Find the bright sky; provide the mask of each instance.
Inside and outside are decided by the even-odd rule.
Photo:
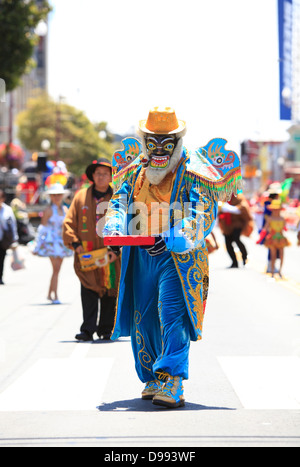
[[[111,131],[123,133],[137,125],[139,120],[146,118],[150,108],[155,105],[174,106],[178,118],[187,121],[188,131],[184,141],[186,145],[204,146],[212,137],[223,137],[229,141],[230,149],[239,150],[239,143],[245,139],[288,139],[286,131],[291,122],[279,122],[279,84],[277,8],[277,0],[51,0],[54,10],[50,16],[49,31],[49,92],[52,97],[65,96],[68,103],[83,110],[92,121],[107,121]]]

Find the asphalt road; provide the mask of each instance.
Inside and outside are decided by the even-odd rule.
[[[295,234],[290,234],[293,245],[286,254],[283,280],[273,280],[264,273],[266,258],[266,248],[255,245],[255,237],[245,240],[249,251],[249,262],[246,268],[228,269],[230,261],[224,248],[222,236],[217,232],[221,248],[210,256],[210,288],[203,342],[192,343],[190,357],[190,378],[185,384],[186,406],[177,410],[159,408],[139,398],[143,387],[135,373],[129,337],[114,342],[77,343],[74,338],[81,324],[81,309],[79,283],[73,271],[72,259],[65,260],[60,279],[60,297],[62,304],[57,306],[49,305],[46,299],[50,273],[50,261],[32,256],[26,248],[19,249],[26,262],[26,270],[13,272],[7,259],[5,275],[6,285],[0,288],[0,447],[102,447],[100,458],[115,448],[123,448],[130,452],[130,448],[146,447],[154,451],[161,448],[186,451],[202,447],[300,446],[300,247],[296,247]]]

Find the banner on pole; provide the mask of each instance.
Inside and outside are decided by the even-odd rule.
[[[279,75],[280,97],[280,120],[292,120],[292,87],[293,65],[293,0],[278,0],[278,14],[279,36]]]

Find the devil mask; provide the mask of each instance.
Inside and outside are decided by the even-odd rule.
[[[174,135],[150,135],[145,138],[146,142],[147,154],[149,160],[149,164],[151,168],[158,169],[163,169],[167,168],[170,162],[170,158],[172,157],[178,141]]]
[[[177,166],[182,152],[182,137],[185,133],[185,122],[177,120],[174,110],[170,108],[161,109],[157,107],[149,111],[148,119],[140,122],[140,134],[142,137],[142,142],[144,158],[142,162],[146,170],[146,175],[151,184],[157,184],[162,181],[165,176]]]

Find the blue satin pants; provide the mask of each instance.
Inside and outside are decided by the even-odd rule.
[[[142,248],[136,247],[134,254],[134,266],[133,270],[134,284],[134,316],[131,325],[131,339],[137,374],[143,383],[156,379],[161,375],[180,376],[188,380],[190,337],[190,320],[184,298],[181,283],[171,253],[167,251],[153,258]]]

